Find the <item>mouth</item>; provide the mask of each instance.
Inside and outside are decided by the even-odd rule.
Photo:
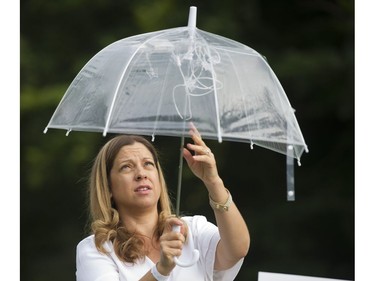
[[[148,185],[140,185],[142,186],[138,186],[135,190],[135,192],[142,193],[143,193],[147,192],[151,190],[151,187]]]

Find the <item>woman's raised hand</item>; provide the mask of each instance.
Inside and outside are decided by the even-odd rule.
[[[202,139],[200,134],[196,127],[190,122],[190,130],[189,132],[194,143],[194,144],[190,143],[186,144],[188,149],[184,148],[183,154],[186,161],[189,167],[194,174],[204,182],[207,187],[215,185],[219,181],[221,181],[217,170],[216,161],[214,155]],[[190,152],[191,150],[194,154],[194,155]]]

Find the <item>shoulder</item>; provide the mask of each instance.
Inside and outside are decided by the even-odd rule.
[[[89,253],[93,253],[97,252],[96,245],[95,247],[94,235],[90,235],[82,240],[77,244],[76,251],[77,257],[78,259],[82,257],[87,255]]]
[[[201,215],[196,215],[192,216],[184,216],[180,218],[185,221],[188,224],[205,223],[207,223],[208,222],[205,216]]]
[[[193,232],[204,232],[209,230],[210,231],[216,231],[217,229],[216,225],[208,221],[206,217],[201,215],[196,215],[194,216],[185,216],[181,218],[188,226],[192,231]]]
[[[88,253],[99,253],[99,252],[96,247],[95,242],[95,237],[93,234],[81,240],[77,245],[77,255],[85,255]],[[111,252],[112,251],[112,247],[111,243],[107,242],[105,243],[104,244],[104,248],[107,252]]]
[[[180,218],[186,222],[186,223],[191,224],[212,224],[212,223],[208,221],[206,217],[202,215],[196,215],[192,216],[184,216]]]
[[[94,235],[91,235],[83,239],[79,242],[77,246],[77,250],[80,249],[80,250],[83,249],[95,247]]]
[[[106,254],[98,251],[95,244],[95,239],[94,235],[90,235],[79,242],[77,246],[76,259],[76,276],[78,281],[89,280],[119,280],[119,275],[117,262],[119,261],[114,257],[114,253],[108,253]],[[110,248],[111,244],[107,242],[103,245]]]

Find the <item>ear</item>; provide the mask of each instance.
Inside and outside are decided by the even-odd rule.
[[[110,191],[110,199],[111,207],[114,208],[115,208],[115,202],[112,194]]]

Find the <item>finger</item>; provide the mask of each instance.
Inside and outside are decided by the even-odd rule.
[[[180,232],[180,233],[184,233],[185,229],[184,228],[184,224],[181,220],[176,217],[171,217],[166,220],[166,225],[165,229],[169,232],[173,232],[172,231],[173,226],[177,225],[181,227]]]
[[[193,156],[189,150],[185,148],[183,150],[183,156],[186,161],[187,162],[189,167],[191,166],[192,163],[193,165],[194,160]]]
[[[180,234],[178,238],[179,239],[172,240],[168,242],[168,246],[171,248],[176,249],[182,249],[184,244],[185,238],[184,240],[184,236]]]
[[[199,135],[200,137],[200,134],[193,122],[191,122],[189,123],[190,127],[190,130],[195,134]]]
[[[203,141],[200,133],[193,123],[191,121],[190,123],[190,127],[189,134],[191,135],[192,139],[195,139],[197,141],[201,141],[199,140]]]
[[[173,257],[177,257],[181,256],[182,252],[182,248],[169,248],[168,250],[168,254]]]
[[[211,155],[211,151],[207,146],[203,145],[187,144],[188,148],[193,151],[197,154],[202,155],[206,155],[210,156]]]
[[[190,135],[193,140],[197,141],[202,140],[201,136],[199,132],[191,129],[189,132]]]
[[[168,240],[161,240],[160,245],[162,253],[164,253],[164,255],[171,257],[176,256],[180,256],[182,252],[183,246],[184,245],[182,241],[178,240],[172,240],[174,241]]]
[[[165,233],[161,236],[160,241],[166,242],[169,244],[167,245],[174,244],[171,242],[175,241],[174,245],[176,245],[180,244],[181,241],[182,245],[185,241],[185,237],[182,233],[174,232],[167,232],[169,233]]]
[[[172,251],[176,249],[181,251],[185,242],[185,237],[181,233],[177,233],[171,232],[161,236],[160,241],[160,246],[162,251],[167,254],[167,253],[171,253]]]

